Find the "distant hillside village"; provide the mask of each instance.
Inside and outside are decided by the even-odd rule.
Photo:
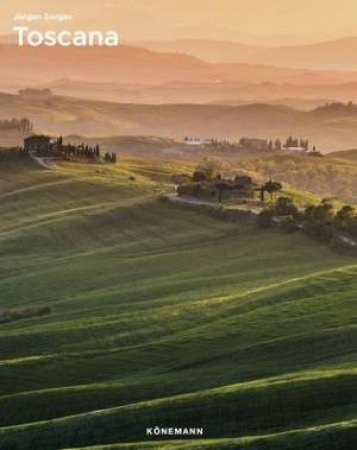
[[[228,140],[204,139],[197,137],[184,137],[183,144],[187,146],[211,148],[229,147],[241,149],[274,152],[279,152],[283,150],[290,152],[305,154],[312,156],[323,156],[317,150],[315,146],[310,147],[309,141],[307,139],[288,137],[283,144],[278,138],[274,141],[265,139],[251,138],[242,137],[237,143]],[[50,136],[40,134],[34,134],[25,138],[23,152],[36,152],[37,156],[76,158],[91,160],[97,160],[101,158],[100,150],[98,145],[91,147],[82,143],[81,145],[64,144],[62,136],[53,140]],[[19,121],[12,119],[11,121],[7,121],[4,126],[15,126],[22,130],[27,132],[32,131],[32,125],[26,118]],[[115,153],[105,153],[103,159],[106,161],[115,163],[117,158]]]
[[[39,157],[44,157],[61,158],[71,160],[80,159],[90,161],[98,161],[102,159],[101,153],[99,145],[95,145],[94,147],[82,144],[78,145],[68,144],[64,144],[62,136],[54,139],[47,135],[38,135],[34,134],[25,138],[23,147],[19,151],[26,154],[31,153]],[[103,158],[105,162],[116,163],[117,161],[117,157],[116,153],[112,153],[106,152]]]
[[[313,156],[322,156],[320,152],[317,151],[316,146],[310,144],[307,139],[300,138],[296,138],[289,136],[283,144],[280,139],[270,140],[266,139],[242,137],[237,143],[227,140],[219,140],[212,138],[211,139],[196,137],[185,137],[183,140],[184,145],[198,147],[217,147],[228,146],[237,147],[243,149],[251,150],[277,152],[285,150],[285,151],[305,154]]]

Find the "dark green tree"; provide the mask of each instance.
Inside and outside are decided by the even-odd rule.
[[[282,190],[282,184],[276,181],[270,180],[261,186],[261,200],[264,201],[265,199],[265,192],[268,192],[270,196],[270,200],[273,201],[274,197],[274,195],[278,192]]]

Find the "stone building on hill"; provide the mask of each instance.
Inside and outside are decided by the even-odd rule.
[[[32,151],[41,153],[50,151],[51,143],[51,139],[49,136],[43,135],[32,135],[30,136],[25,138],[24,141],[24,149],[27,153]]]

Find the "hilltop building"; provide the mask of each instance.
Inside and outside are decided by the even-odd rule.
[[[99,161],[101,157],[100,149],[99,145],[89,146],[82,143],[79,145],[75,145],[68,143],[64,144],[62,136],[53,139],[49,136],[45,135],[32,135],[24,139],[24,148],[20,150],[25,153],[34,153],[38,156],[64,159],[69,160],[83,159],[89,161]],[[107,162],[114,163],[117,161],[117,157],[116,153],[110,153],[106,152],[103,159]]]
[[[18,92],[21,97],[24,97],[30,99],[49,99],[53,97],[53,92],[49,89],[48,88],[42,89],[27,88],[25,89],[19,90]]]
[[[47,152],[50,150],[51,144],[51,139],[49,136],[43,135],[33,135],[24,139],[24,150],[27,152],[35,151],[36,152]]]
[[[268,140],[264,139],[252,138],[241,138],[239,142],[239,144],[243,147],[248,149],[261,150],[268,150],[269,148],[269,144]]]
[[[185,145],[192,146],[197,146],[212,145],[214,141],[213,139],[204,139],[196,137],[190,138],[192,137],[186,137],[183,142],[184,142]]]

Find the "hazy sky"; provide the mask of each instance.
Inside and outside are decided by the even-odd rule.
[[[86,29],[114,29],[119,31],[122,40],[194,38],[202,38],[238,40],[255,43],[299,43],[346,36],[357,35],[357,0],[179,0],[28,0],[2,0],[0,7],[0,33],[9,33],[14,23],[13,16],[17,13],[60,13],[71,14],[75,17],[71,26],[67,23],[59,25],[63,28]],[[32,28],[55,29],[53,23],[36,23],[31,24]]]

